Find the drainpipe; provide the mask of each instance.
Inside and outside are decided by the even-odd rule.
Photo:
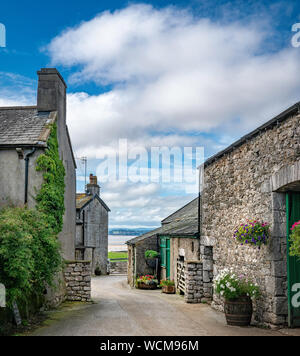
[[[26,154],[24,159],[25,161],[25,193],[24,204],[26,205],[28,201],[28,179],[29,161],[29,157],[34,154],[34,153],[36,150],[36,148],[32,148],[32,150]]]

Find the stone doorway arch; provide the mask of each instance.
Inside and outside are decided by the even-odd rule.
[[[269,279],[269,288],[275,296],[273,307],[273,311],[278,319],[283,319],[286,314],[289,326],[300,326],[300,308],[294,308],[292,301],[294,294],[300,292],[293,287],[300,284],[300,262],[294,257],[290,257],[288,252],[289,248],[289,241],[288,237],[291,224],[291,219],[300,220],[300,161],[297,161],[295,164],[283,167],[275,173],[270,180],[270,186],[272,194],[273,231],[272,236],[272,242],[271,275]]]

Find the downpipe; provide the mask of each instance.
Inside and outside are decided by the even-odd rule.
[[[35,153],[36,149],[34,146],[31,151],[26,154],[24,159],[25,161],[25,191],[24,204],[26,205],[28,201],[28,185],[29,167],[29,157]]]

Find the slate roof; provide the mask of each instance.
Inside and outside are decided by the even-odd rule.
[[[139,242],[142,241],[147,238],[151,238],[151,237],[155,236],[162,231],[162,229],[161,227],[150,231],[146,233],[136,237],[132,239],[127,241],[126,244],[129,245],[134,245]]]
[[[161,230],[158,234],[173,237],[180,237],[189,236],[193,237],[194,236],[198,236],[198,218],[191,218],[187,219],[184,219],[180,221],[175,221],[167,225],[163,225]]]
[[[180,221],[186,219],[192,219],[194,218],[198,219],[198,197],[193,200],[167,217],[161,222],[163,225],[178,221]]]
[[[139,236],[130,240],[125,243],[128,245],[134,245],[139,242],[157,235],[162,235],[172,237],[183,237],[187,236],[190,237],[194,237],[198,236],[198,203],[199,199],[196,198],[163,220],[162,221],[162,226],[156,229]]]
[[[97,194],[93,195],[85,193],[76,193],[76,209],[82,210],[80,209],[82,209],[91,202],[95,199],[97,199],[103,206],[107,211],[110,211],[109,207],[105,204],[105,203]]]
[[[47,142],[50,132],[49,125],[55,121],[57,113],[55,112],[38,112],[35,107],[18,107],[14,108],[0,108],[0,147],[19,147],[26,146],[47,147]]]

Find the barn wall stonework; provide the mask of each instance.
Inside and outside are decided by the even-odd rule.
[[[135,245],[128,245],[128,268],[127,266],[128,274],[128,282],[131,287],[134,287],[136,278],[138,276],[149,274],[153,275],[154,270],[147,265],[145,257],[145,252],[148,250],[153,250],[158,251],[157,244],[157,237],[158,236],[154,235],[136,243]]]
[[[212,261],[214,268],[214,275],[226,267],[233,267],[238,273],[246,275],[254,279],[261,286],[262,296],[255,304],[254,319],[259,322],[274,324],[282,324],[286,322],[287,312],[286,231],[285,200],[285,194],[280,191],[281,185],[290,183],[294,180],[300,179],[300,116],[292,116],[281,124],[263,132],[214,162],[205,167],[204,184],[201,201],[202,208],[201,241],[202,246],[211,245],[213,249]],[[269,222],[271,226],[271,237],[269,245],[262,247],[260,251],[252,246],[241,246],[234,240],[233,235],[237,226],[247,220],[253,218]],[[219,309],[223,308],[221,300],[214,295],[213,306]]]

